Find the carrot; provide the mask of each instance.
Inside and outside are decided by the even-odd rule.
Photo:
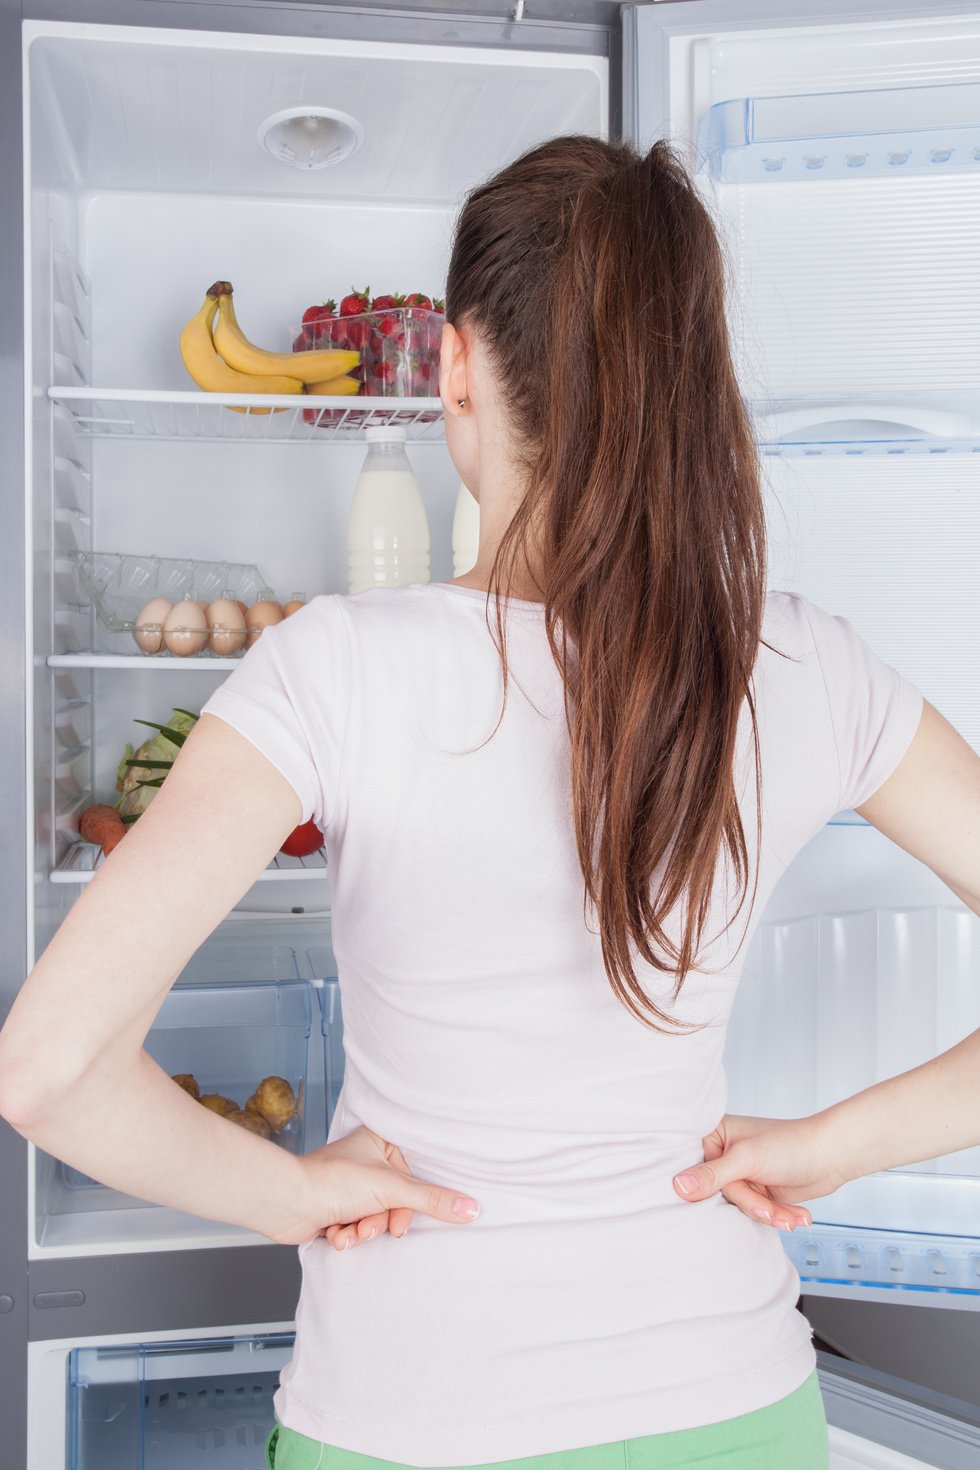
[[[105,855],[111,852],[125,834],[126,828],[120,816],[113,807],[103,804],[96,804],[85,810],[82,814],[80,822],[80,835],[84,841],[100,844]]]

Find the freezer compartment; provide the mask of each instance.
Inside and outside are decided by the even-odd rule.
[[[751,942],[727,1037],[725,1062],[729,1083],[728,1112],[758,1116],[799,1117],[811,1115],[886,1078],[906,1072],[952,1046],[980,1025],[980,918],[963,908],[933,905],[819,913],[761,922]],[[795,1231],[783,1241],[809,1292],[901,1292],[948,1297],[959,1305],[980,1307],[980,1147],[973,1147],[853,1181],[829,1196],[807,1202],[815,1228]],[[856,842],[860,832],[842,834]]]
[[[281,1332],[234,1337],[218,1337],[74,1349],[69,1356],[69,1430],[67,1470],[193,1470],[265,1470],[264,1444],[276,1421],[272,1401],[281,1371],[290,1359],[295,1335]]]
[[[980,171],[980,83],[957,84],[734,98],[715,103],[702,118],[698,136],[698,151],[714,177],[724,183],[745,183]]]

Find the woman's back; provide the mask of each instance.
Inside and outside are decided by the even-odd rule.
[[[437,584],[317,600],[264,638],[205,708],[241,730],[287,777],[326,832],[345,1029],[346,1075],[330,1137],[342,1137],[360,1123],[397,1142],[417,1178],[452,1181],[482,1202],[480,1219],[458,1233],[418,1214],[404,1239],[381,1236],[367,1251],[337,1252],[322,1236],[304,1245],[296,1352],[279,1388],[278,1417],[309,1437],[385,1459],[436,1466],[482,1463],[697,1425],[746,1413],[798,1388],[815,1366],[808,1324],[794,1309],[800,1282],[773,1229],[755,1224],[718,1194],[692,1207],[677,1196],[671,1182],[725,1113],[724,1036],[748,939],[773,886],[797,852],[837,810],[860,804],[894,770],[916,731],[922,695],[870,652],[849,625],[792,594],[769,593],[754,683],[764,801],[758,893],[726,932],[736,906],[721,860],[700,961],[673,1002],[668,976],[639,964],[642,985],[668,1014],[703,1028],[671,1035],[638,1022],[611,991],[594,927],[587,926],[572,820],[568,741],[561,678],[549,649],[541,604],[511,600],[506,621],[510,686],[500,729],[501,669],[480,591]],[[744,710],[736,758],[736,784],[754,879],[756,814],[751,727]]]

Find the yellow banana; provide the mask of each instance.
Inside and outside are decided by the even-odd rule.
[[[305,392],[310,395],[333,396],[349,396],[356,395],[362,385],[358,380],[347,376],[342,376],[322,382],[308,383]]]
[[[262,375],[283,373],[299,379],[306,384],[337,378],[359,365],[360,353],[330,349],[293,353],[274,353],[258,348],[247,339],[238,324],[234,311],[231,283],[214,283],[222,288],[218,318],[214,328],[214,342],[216,350],[229,366],[242,373]]]
[[[218,295],[212,286],[199,310],[183,329],[180,339],[180,352],[185,368],[198,386],[213,392],[261,394],[299,394],[303,392],[303,384],[298,378],[281,375],[267,375],[260,377],[235,371],[217,355],[211,329],[218,309]],[[282,409],[252,408],[247,412],[263,414]],[[246,412],[244,408],[236,407],[235,411]]]

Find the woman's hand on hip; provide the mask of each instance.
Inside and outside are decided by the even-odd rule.
[[[480,1209],[476,1201],[458,1191],[414,1178],[400,1150],[367,1127],[363,1126],[299,1159],[306,1183],[305,1217],[276,1237],[284,1244],[301,1244],[322,1235],[339,1251],[359,1244],[386,1232],[398,1237],[404,1235],[416,1210],[448,1223],[463,1224],[475,1218]]]
[[[692,1165],[674,1178],[674,1188],[678,1196],[690,1202],[698,1202],[718,1193],[750,1217],[787,1231],[813,1222],[809,1210],[793,1207],[797,1201],[818,1198],[835,1192],[848,1178],[826,1154],[826,1134],[818,1115],[794,1120],[726,1114],[717,1127],[703,1141],[704,1162]],[[684,1188],[690,1179],[696,1180],[696,1188]]]

